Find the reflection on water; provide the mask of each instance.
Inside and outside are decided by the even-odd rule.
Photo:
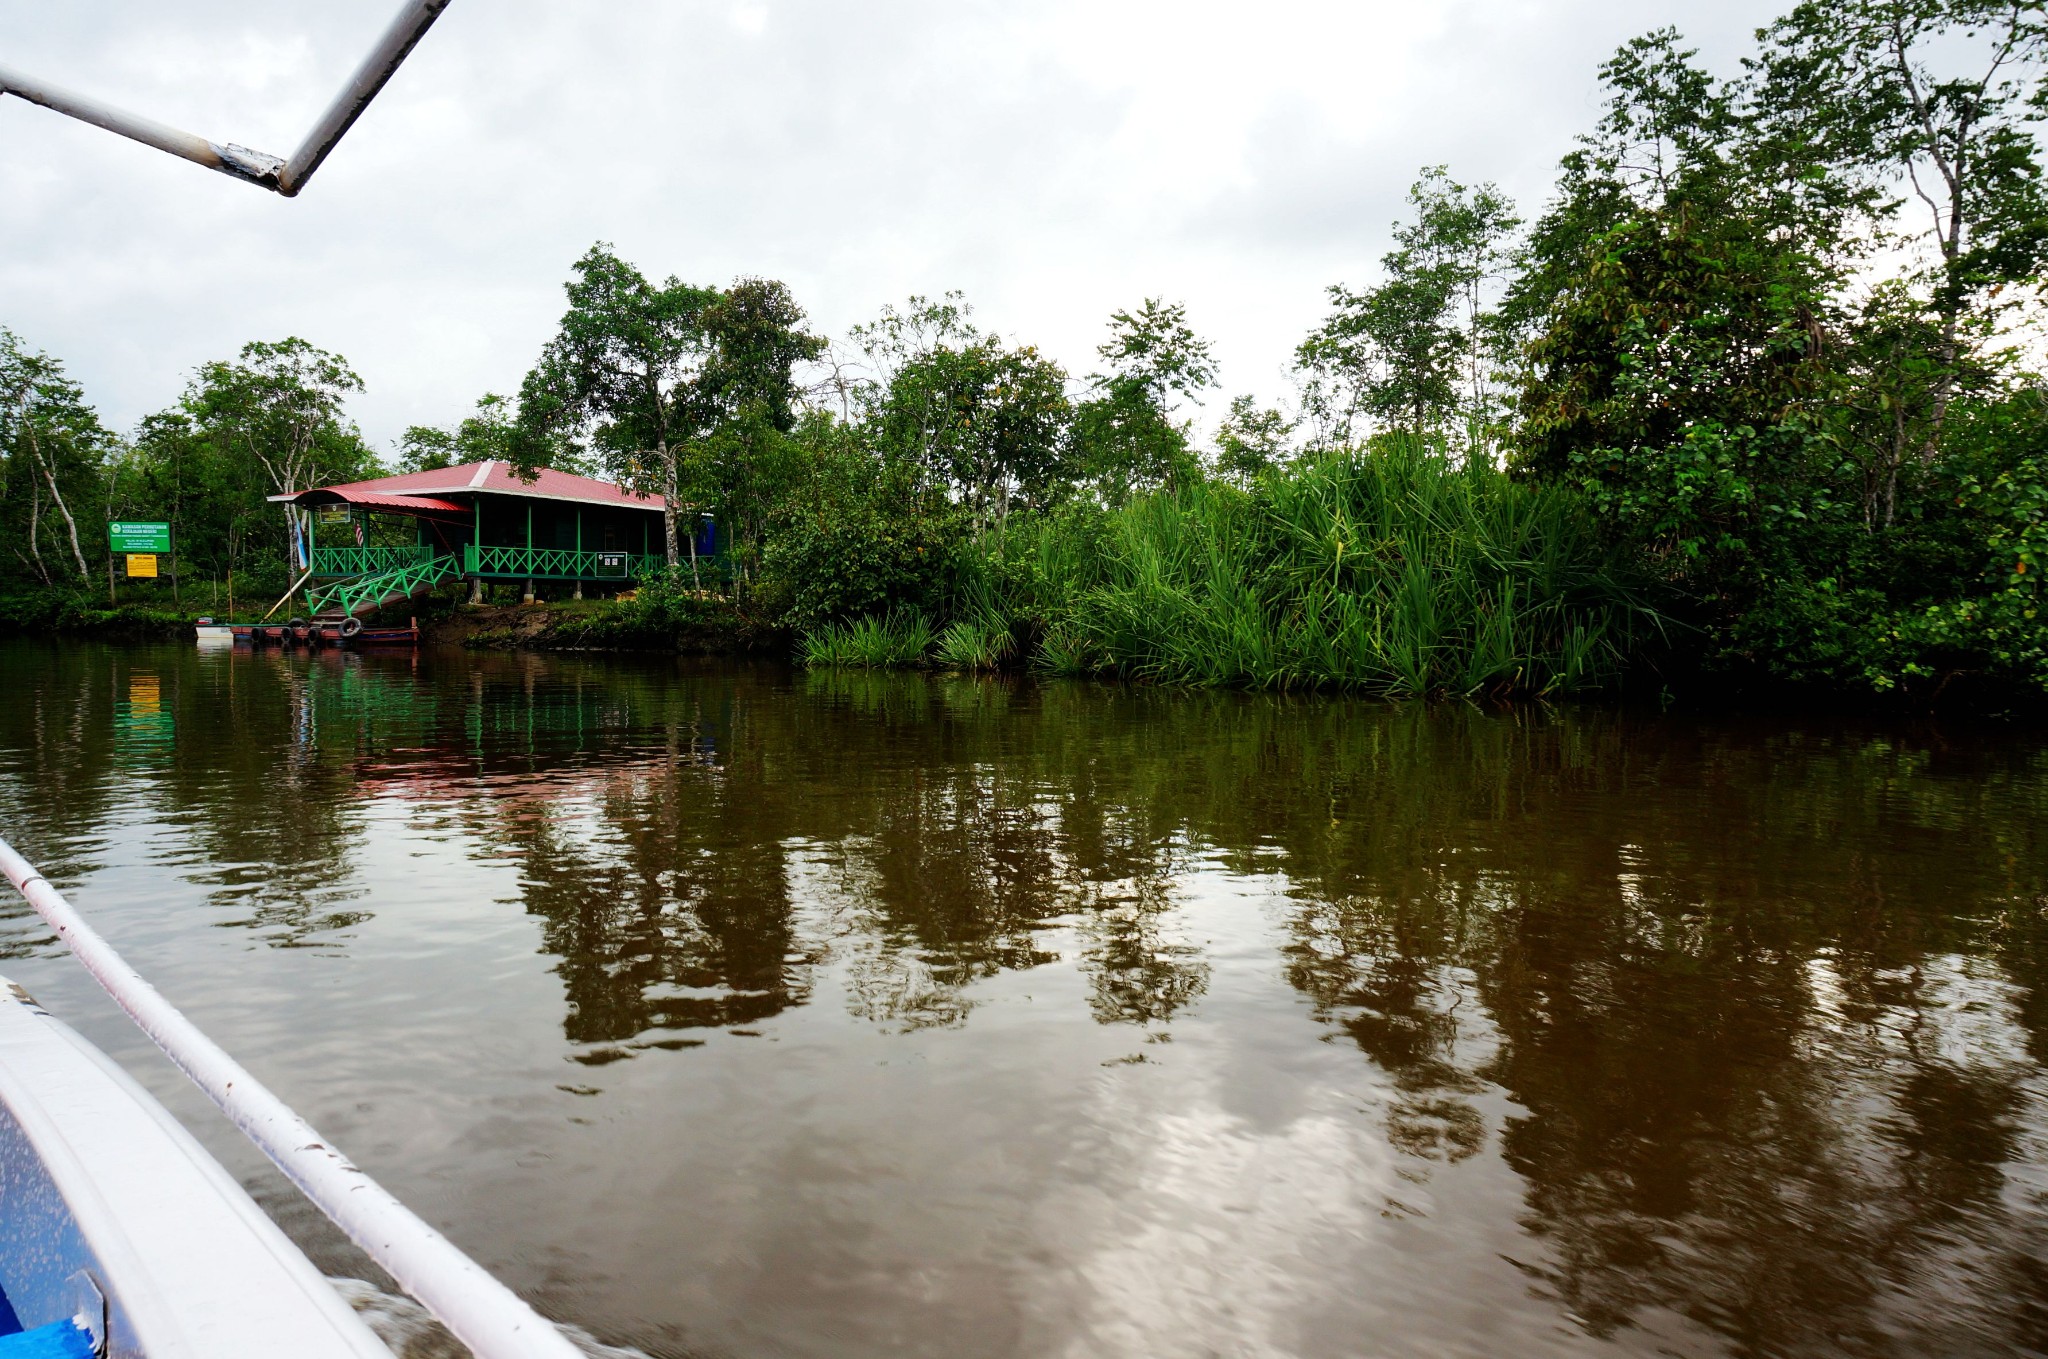
[[[0,814],[8,834],[216,1033],[400,1192],[544,1306],[609,1341],[666,1354],[1936,1354],[2040,1352],[2048,1328],[2048,751],[2014,734],[1440,707],[534,657],[292,655],[15,645],[0,651]],[[16,909],[0,945],[31,989],[90,1007],[42,932]],[[85,1026],[168,1091],[110,1022]]]

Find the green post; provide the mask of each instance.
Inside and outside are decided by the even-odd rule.
[[[533,567],[533,534],[532,530],[533,516],[532,504],[529,499],[526,508],[526,541],[527,563],[529,572],[524,593],[524,602],[530,604],[535,601],[535,589],[532,575]]]

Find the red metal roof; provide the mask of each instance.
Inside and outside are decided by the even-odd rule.
[[[446,515],[468,521],[472,512],[469,507],[449,501],[426,496],[382,494],[345,487],[334,487],[302,492],[294,497],[272,497],[304,504],[324,503],[332,499],[371,508],[387,509],[416,515],[426,513]]]
[[[408,473],[312,490],[329,492],[353,503],[369,503],[355,497],[362,494],[410,498],[481,492],[655,511],[665,508],[660,496],[634,494],[615,484],[552,469],[539,469],[533,483],[519,480],[504,461],[494,460],[431,471]],[[276,501],[294,501],[314,491],[305,491],[269,498]]]

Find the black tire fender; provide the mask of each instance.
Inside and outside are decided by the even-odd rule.
[[[338,630],[340,637],[344,639],[353,638],[364,630],[364,623],[359,617],[349,616],[342,621]]]

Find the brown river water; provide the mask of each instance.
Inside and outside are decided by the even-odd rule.
[[[0,827],[164,992],[386,1185],[549,1314],[652,1356],[1272,1356],[2001,1355],[2048,1353],[2048,743],[2015,729],[1530,707],[1506,710],[789,669],[713,662],[419,653],[375,657],[12,643],[0,647]],[[178,1113],[331,1273],[377,1279],[135,1032],[17,899],[0,912],[0,968],[113,1054]]]

